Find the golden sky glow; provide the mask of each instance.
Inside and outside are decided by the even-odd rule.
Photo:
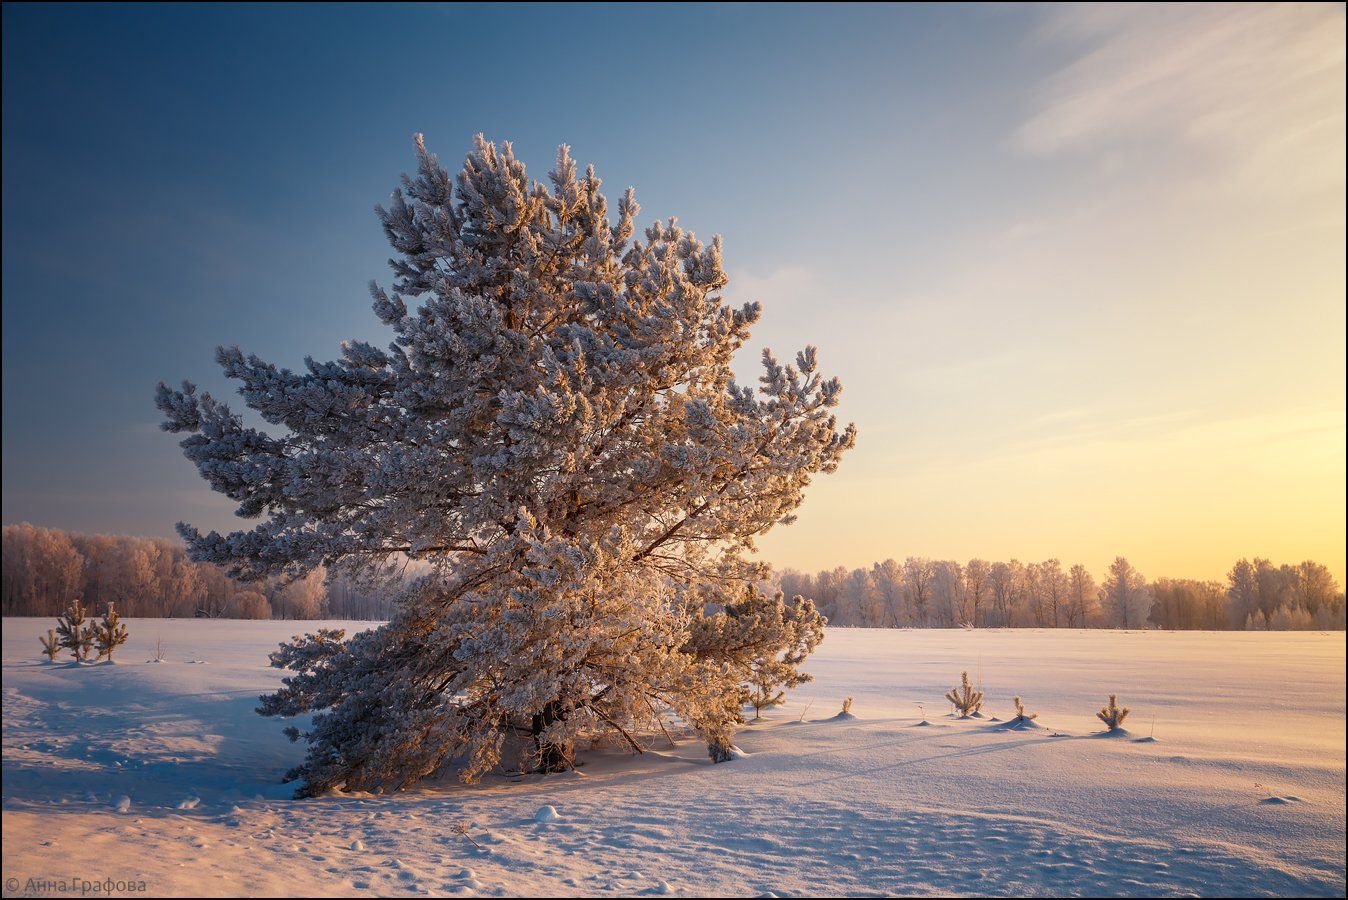
[[[1221,577],[1239,555],[1263,555],[1284,563],[1314,557],[1344,580],[1345,513],[1344,22],[1342,6],[1145,8],[1057,8],[1026,41],[1032,48],[1070,50],[1065,64],[1027,84],[1023,115],[998,151],[1009,165],[1045,185],[1040,195],[999,218],[972,204],[967,217],[978,223],[919,277],[845,281],[849,302],[833,304],[818,340],[825,365],[844,377],[845,417],[858,422],[862,439],[839,473],[816,483],[796,527],[775,532],[761,543],[769,560],[802,568],[863,565],[893,555],[1080,560],[1099,573],[1115,554],[1126,554],[1147,576]],[[736,289],[765,300],[766,323],[758,336],[785,350],[795,335],[814,335],[840,286],[825,266],[801,265],[747,277]],[[896,248],[893,265],[915,264]]]

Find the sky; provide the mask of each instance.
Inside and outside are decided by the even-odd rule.
[[[211,362],[215,345],[234,344],[287,367],[336,356],[341,339],[389,340],[369,308],[368,279],[388,280],[388,249],[372,211],[411,166],[414,132],[449,164],[463,158],[475,133],[507,141],[540,178],[563,141],[617,193],[635,185],[644,222],[673,215],[701,236],[724,235],[731,301],[761,300],[765,315],[737,366],[751,376],[763,345],[785,355],[808,343],[845,386],[840,414],[861,436],[837,473],[815,480],[796,523],[759,542],[773,564],[811,570],[914,557],[1081,561],[1097,573],[1124,554],[1147,576],[1221,578],[1239,556],[1319,560],[1345,581],[1345,28],[1344,6],[592,6],[3,6],[3,10],[3,520],[81,530],[170,536],[177,520],[220,530],[245,527],[159,428],[153,386],[188,378],[220,396],[233,390]]]

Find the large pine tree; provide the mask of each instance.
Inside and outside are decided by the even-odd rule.
[[[387,351],[363,342],[346,343],[340,359],[293,372],[225,347],[216,358],[249,405],[281,433],[259,431],[192,384],[157,390],[166,430],[188,433],[181,446],[213,488],[239,502],[238,515],[264,518],[255,529],[223,535],[179,525],[194,559],[223,564],[242,577],[376,566],[405,556],[428,562],[432,573],[410,585],[388,625],[344,641],[330,633],[285,644],[273,660],[296,671],[259,711],[284,716],[314,711],[300,794],[338,788],[388,791],[447,767],[472,780],[517,751],[524,766],[545,772],[569,767],[576,738],[605,729],[638,748],[643,728],[672,713],[700,731],[715,759],[727,759],[746,680],[768,660],[786,661],[781,681],[795,684],[795,666],[821,639],[823,622],[810,601],[769,596],[758,587],[766,568],[750,559],[755,537],[791,519],[813,474],[833,471],[856,435],[833,416],[841,385],[819,375],[813,347],[785,366],[765,350],[759,390],[736,384],[730,365],[761,313],[758,304],[727,306],[719,237],[706,246],[670,218],[633,239],[637,205],[629,188],[612,219],[593,168],[580,177],[564,146],[546,185],[530,180],[509,145],[478,139],[455,180],[416,137],[418,169],[377,213],[394,250],[392,291],[371,284],[375,313],[394,333]]]

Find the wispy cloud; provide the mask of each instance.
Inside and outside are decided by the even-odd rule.
[[[1133,5],[1052,7],[1035,39],[1044,49],[1066,43],[1080,54],[1041,85],[1031,113],[1014,135],[1015,146],[1030,154],[1094,153],[1108,167],[1115,152],[1135,142],[1162,143],[1197,151],[1243,185],[1284,192],[1322,189],[1344,183],[1344,8],[1340,5]]]

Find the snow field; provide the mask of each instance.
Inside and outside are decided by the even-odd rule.
[[[30,878],[144,879],[151,893],[221,895],[762,895],[767,894],[1344,895],[1344,634],[889,630],[833,629],[807,667],[817,678],[735,737],[743,757],[712,767],[701,743],[652,737],[642,757],[609,750],[586,753],[581,770],[564,776],[492,777],[477,786],[434,783],[394,796],[333,796],[294,802],[279,777],[303,752],[251,709],[284,674],[266,666],[266,652],[293,633],[331,623],[127,620],[131,636],[118,665],[74,667],[40,661],[37,639],[46,620],[4,620],[3,868],[9,897]],[[986,694],[981,718],[953,719],[942,697],[965,669]],[[1124,734],[1104,738],[1095,714],[1111,691],[1131,710]],[[1014,693],[1039,717],[1025,729],[1008,729]],[[147,665],[157,634],[167,647],[165,665]],[[845,696],[853,696],[852,719],[835,718]]]

